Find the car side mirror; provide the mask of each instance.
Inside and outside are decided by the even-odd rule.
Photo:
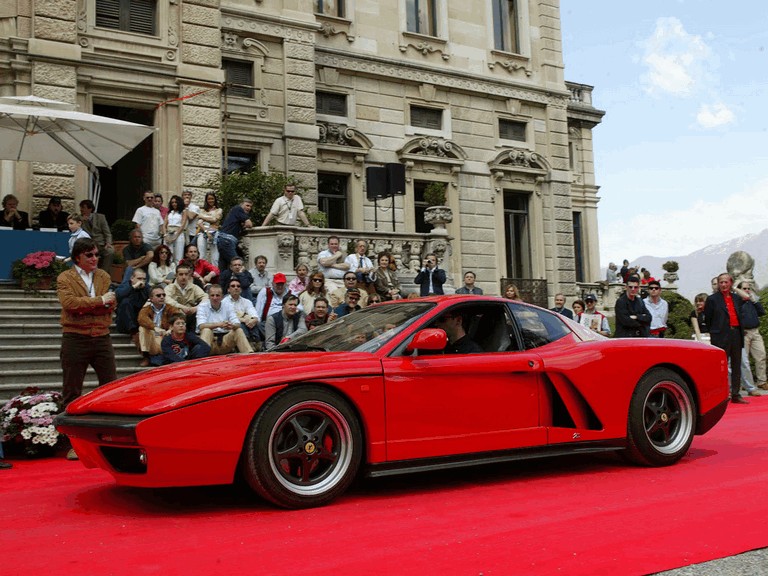
[[[406,351],[411,352],[415,350],[440,351],[444,350],[447,343],[447,335],[442,329],[436,328],[430,328],[418,331],[407,346]]]

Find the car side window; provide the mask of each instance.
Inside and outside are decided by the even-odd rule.
[[[490,303],[468,305],[464,304],[452,307],[445,311],[428,325],[428,327],[445,329],[450,341],[453,329],[450,318],[461,318],[461,330],[459,334],[462,338],[463,346],[452,346],[450,342],[442,353],[446,354],[459,353],[484,353],[503,352],[509,350],[512,342],[512,333],[511,318],[503,305]]]
[[[570,334],[570,331],[563,321],[555,314],[549,311],[512,303],[508,303],[519,329],[525,349],[536,348],[553,342]]]

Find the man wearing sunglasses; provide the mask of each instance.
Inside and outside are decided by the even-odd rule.
[[[650,337],[659,338],[663,338],[667,327],[667,323],[669,307],[667,301],[661,298],[661,287],[659,281],[655,280],[651,280],[647,285],[649,295],[642,301],[651,315],[651,322],[649,327]]]
[[[640,278],[636,275],[631,275],[627,277],[626,292],[619,297],[615,305],[616,323],[615,337],[619,338],[640,337],[646,337],[650,335],[649,327],[652,319],[640,295]]]
[[[115,294],[109,290],[111,279],[108,273],[98,268],[99,253],[95,240],[88,238],[76,240],[71,255],[73,266],[57,277],[57,294],[62,308],[60,320],[63,331],[60,356],[63,373],[63,407],[81,395],[85,375],[89,364],[97,374],[100,387],[116,379],[116,370],[114,352],[110,334],[110,327],[116,304]],[[73,449],[67,455],[67,459],[77,459]]]

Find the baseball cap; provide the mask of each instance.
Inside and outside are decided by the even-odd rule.
[[[355,287],[347,289],[346,294],[360,294],[360,290],[357,288],[353,288]]]
[[[286,278],[285,274],[279,272],[274,274],[273,281],[275,283],[285,283],[287,279]]]
[[[54,196],[50,198],[49,203],[50,204],[55,204],[59,205],[62,203],[61,199],[62,198],[58,196]]]
[[[587,301],[592,301],[596,302],[597,300],[596,296],[593,294],[589,294],[585,296],[584,300]]]

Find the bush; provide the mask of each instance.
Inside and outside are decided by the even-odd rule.
[[[426,188],[424,192],[424,201],[430,206],[444,206],[446,202],[446,187],[445,183],[439,182],[431,182]]]
[[[236,172],[229,174],[224,177],[218,176],[207,183],[206,187],[211,189],[216,193],[218,204],[225,216],[233,206],[238,205],[245,196],[254,202],[251,214],[252,220],[255,226],[259,226],[268,213],[274,201],[283,194],[283,190],[286,184],[296,185],[298,190],[298,180],[293,177],[287,177],[283,174],[278,172],[264,172],[256,166],[251,172],[245,173]]]
[[[687,299],[678,293],[673,291],[662,291],[662,298],[668,302],[669,308],[669,313],[665,337],[681,339],[690,339],[693,333],[693,329],[690,323],[690,316],[694,309],[693,304]]]
[[[136,228],[136,224],[133,221],[125,219],[116,219],[110,227],[113,242],[116,241],[120,242],[121,241],[127,242],[131,231]]]

